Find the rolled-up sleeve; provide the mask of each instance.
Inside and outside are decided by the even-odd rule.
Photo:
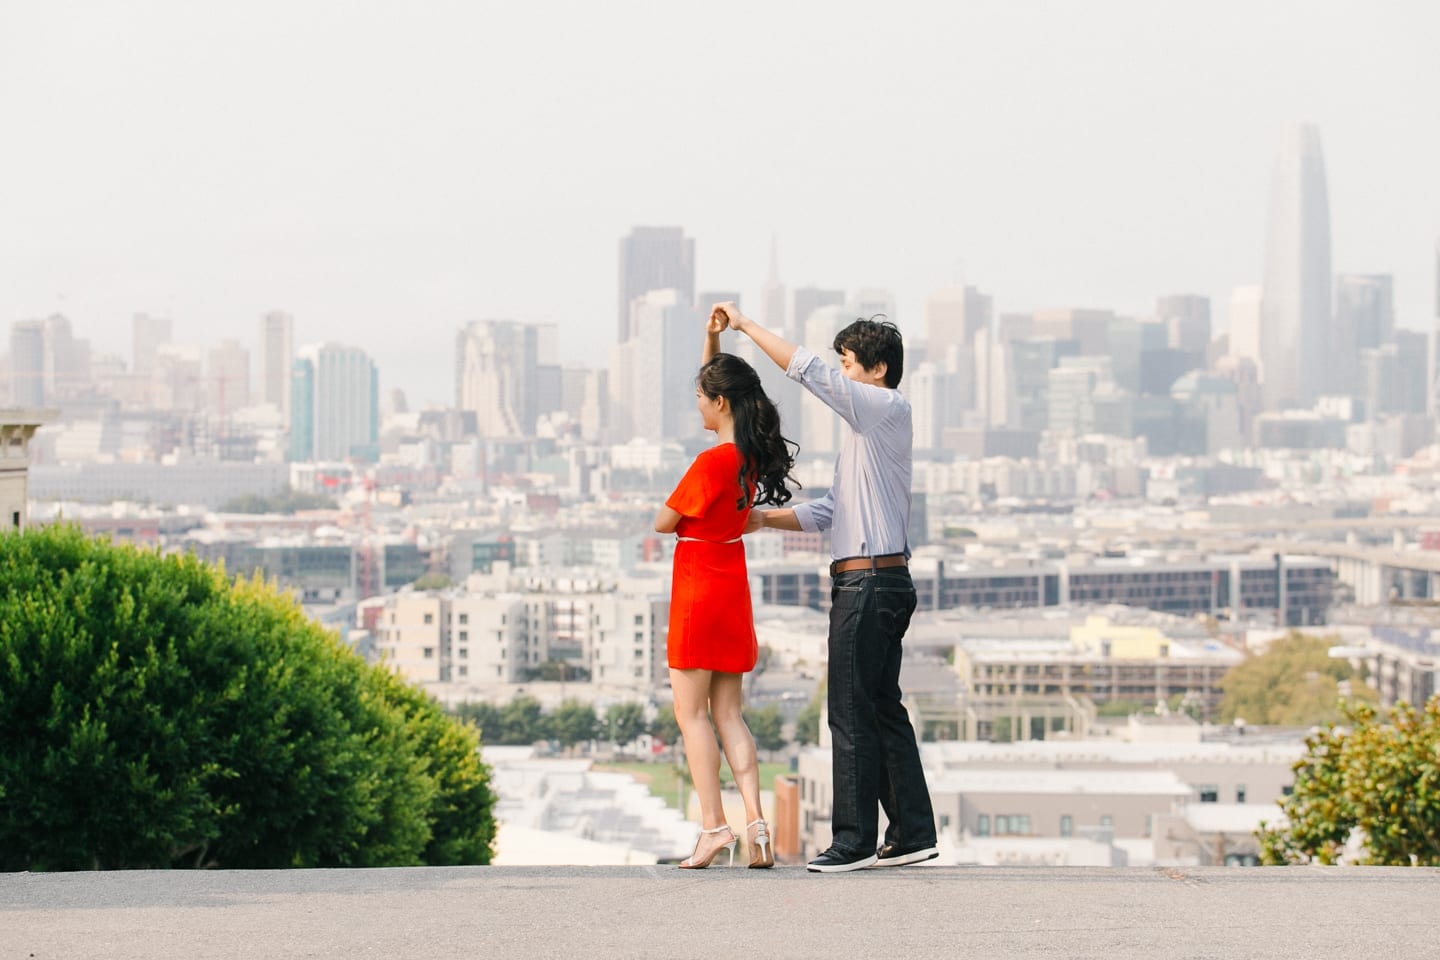
[[[822,532],[831,528],[834,514],[834,504],[833,495],[828,492],[823,498],[797,505],[793,508],[796,519],[803,531],[808,532]]]
[[[807,347],[797,346],[785,376],[799,383],[844,419],[854,431],[862,433],[882,419],[890,408],[892,391],[853,381],[837,368],[826,363]]]

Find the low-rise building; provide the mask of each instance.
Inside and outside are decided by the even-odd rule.
[[[471,575],[464,588],[428,593],[402,592],[359,614],[372,620],[376,654],[415,683],[446,685],[445,699],[483,699],[487,687],[495,689],[540,678],[547,663],[561,671],[558,679],[599,684],[645,695],[668,680],[665,645],[669,611],[668,592],[660,580],[651,578],[617,579],[613,574],[579,569],[561,573],[529,568],[510,568],[507,562],[495,561],[493,573]]]
[[[1279,820],[1278,802],[1291,791],[1294,764],[1303,753],[1303,733],[1242,737],[1227,729],[1188,725],[1184,739],[1164,728],[1156,740],[1143,723],[1128,724],[1123,738],[1012,743],[922,742],[921,751],[943,851],[938,863],[1081,863],[1198,865],[1219,862],[1253,862],[1254,845],[1245,846],[1229,824]],[[798,831],[805,854],[811,856],[829,846],[832,791],[830,749],[823,746],[803,750],[798,765]],[[1210,813],[1223,807],[1227,820],[1221,825]],[[1217,832],[1227,838],[1220,854]]]

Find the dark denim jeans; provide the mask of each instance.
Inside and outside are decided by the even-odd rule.
[[[829,633],[828,706],[833,758],[832,845],[839,851],[864,854],[877,849],[878,804],[884,808],[889,823],[884,840],[908,848],[934,844],[936,837],[933,811],[910,718],[902,704],[899,682],[902,641],[917,603],[913,582],[905,567],[840,573],[833,578]]]

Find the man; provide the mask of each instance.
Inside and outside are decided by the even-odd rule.
[[[916,605],[916,593],[908,569],[908,531],[913,432],[910,404],[897,390],[903,370],[903,342],[894,324],[861,318],[840,331],[832,344],[841,361],[838,369],[753,322],[728,301],[714,306],[732,328],[750,337],[769,358],[844,419],[847,425],[830,490],[824,498],[790,508],[751,512],[750,529],[830,530],[832,598],[829,627],[828,704],[833,762],[832,845],[807,866],[810,871],[825,873],[922,862],[938,856],[933,811],[912,727],[900,697],[901,642]],[[877,850],[878,802],[889,820],[883,844]]]

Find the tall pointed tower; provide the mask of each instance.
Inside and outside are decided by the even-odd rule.
[[[1326,177],[1318,127],[1304,123],[1287,130],[1276,158],[1270,191],[1264,277],[1261,334],[1264,403],[1268,410],[1310,406],[1332,381],[1330,368],[1334,349],[1332,328],[1330,238]]]

